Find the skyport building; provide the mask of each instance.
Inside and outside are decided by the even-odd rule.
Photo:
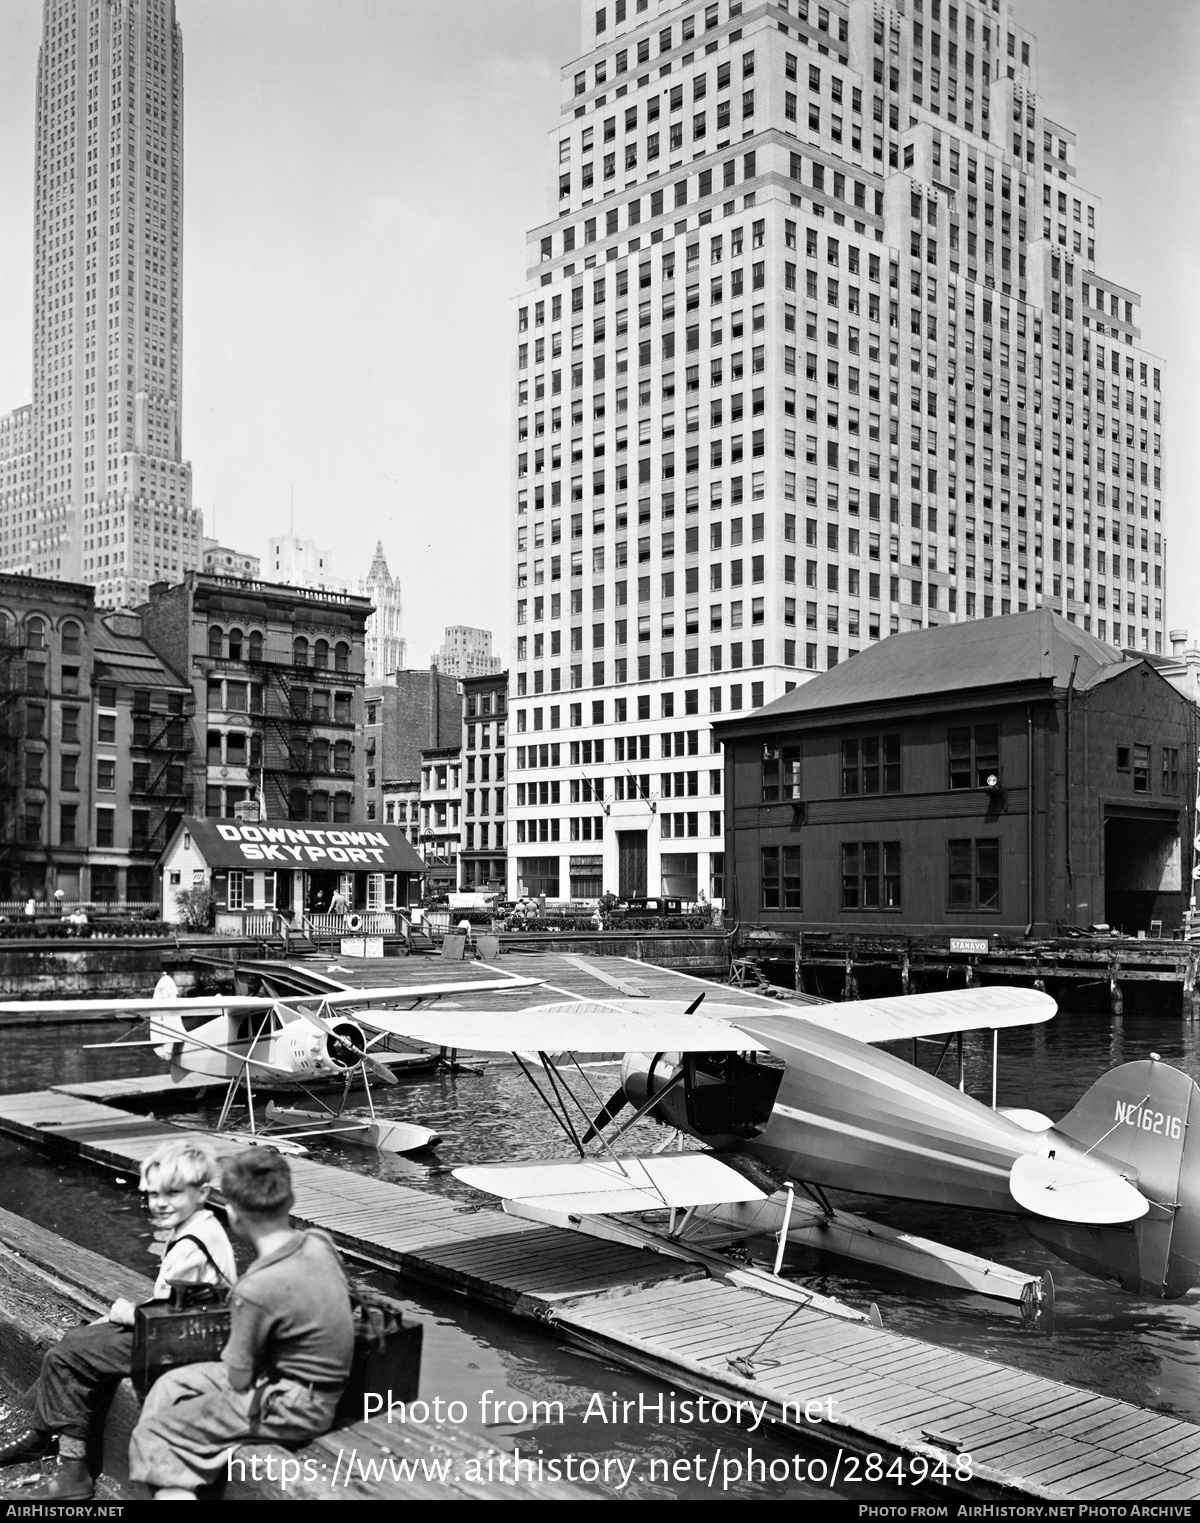
[[[1007,0],[716,1],[615,0],[583,6],[583,54],[564,69],[561,115],[550,135],[550,219],[528,235],[528,285],[515,304],[509,891],[574,897],[572,860],[601,861],[605,889],[724,896],[722,767],[710,723],[763,704],[892,633],[1047,606],[1103,641],[1151,652],[1162,650],[1164,575],[1160,360],[1141,348],[1137,296],[1103,267],[1100,200],[1077,182],[1075,139],[1038,94],[1036,40],[1015,24]]]

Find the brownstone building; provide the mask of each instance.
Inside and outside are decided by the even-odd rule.
[[[1196,763],[1196,709],[1143,656],[1110,647],[1045,608],[1028,613],[913,632],[876,645],[761,709],[717,727],[725,754],[730,909],[745,924],[877,934],[961,930],[971,934],[1052,934],[1068,927],[1107,923],[1127,932],[1179,926],[1190,864]]]
[[[341,593],[190,572],[179,585],[156,584],[141,612],[146,641],[192,686],[198,725],[203,717],[203,751],[198,748],[191,769],[196,796],[206,817],[233,818],[240,805],[258,804],[264,818],[343,823],[361,819],[363,758],[357,745],[363,718],[364,629],[373,607],[367,599]]]
[[[88,844],[95,827],[91,815],[92,706],[90,699],[93,659],[94,588],[81,584],[0,573],[0,899],[50,901],[58,890],[68,902],[88,897]]]

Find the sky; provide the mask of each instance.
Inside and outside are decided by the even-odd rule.
[[[559,69],[579,52],[578,0],[191,0],[176,0],[185,49],[185,168],[182,438],[208,534],[265,558],[267,536],[293,530],[327,549],[337,575],[365,575],[377,537],[402,584],[409,665],[425,664],[452,623],[489,627],[508,658],[511,303],[524,284],[525,231],[548,218],[548,137],[558,121]],[[1168,536],[1168,624],[1200,633],[1200,276],[1200,5],[1193,0],[1016,0],[1015,19],[1039,37],[1039,87],[1051,117],[1078,132],[1078,179],[1103,198],[1100,272],[1143,294],[1143,343],[1165,360],[1164,444]],[[30,397],[34,85],[42,6],[34,0],[0,0],[0,411]]]

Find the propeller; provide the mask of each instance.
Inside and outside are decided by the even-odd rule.
[[[629,1103],[623,1084],[613,1094],[593,1119],[581,1140],[582,1144],[586,1144],[612,1122]]]
[[[350,1068],[361,1064],[378,1080],[388,1085],[394,1085],[399,1082],[395,1074],[383,1063],[366,1052],[364,1048],[344,1035],[319,1015],[301,1005],[285,1007],[322,1032],[326,1037],[331,1058],[336,1048]]]

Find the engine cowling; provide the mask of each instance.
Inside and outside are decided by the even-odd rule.
[[[621,1080],[627,1102],[641,1109],[657,1095],[663,1096],[648,1114],[717,1147],[757,1134],[768,1122],[782,1076],[782,1065],[752,1059],[736,1052],[691,1054],[661,1052],[628,1054],[623,1062]]]
[[[332,1034],[304,1021],[296,1021],[288,1025],[277,1039],[276,1051],[279,1061],[298,1077],[342,1072],[355,1066],[366,1048],[366,1038],[359,1025],[347,1020],[339,1020],[331,1026]]]

